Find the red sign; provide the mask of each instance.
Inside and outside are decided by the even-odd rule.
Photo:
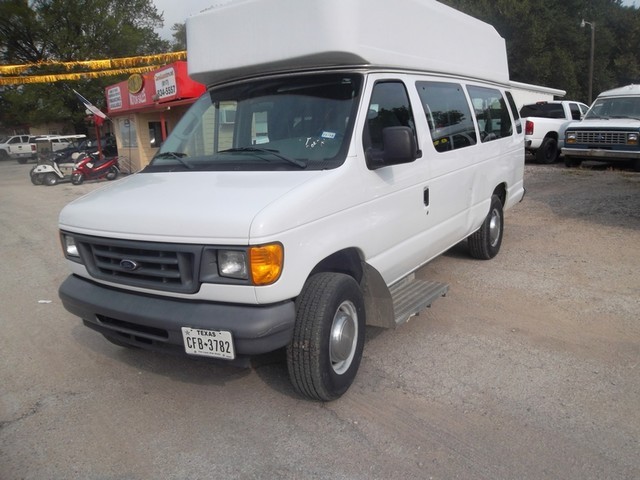
[[[107,104],[108,114],[113,114],[152,109],[162,105],[169,105],[172,101],[198,98],[206,90],[205,86],[190,79],[187,72],[187,61],[178,61],[154,71],[143,74],[141,89],[136,93],[130,93],[130,84],[129,79],[105,88],[105,93]],[[139,80],[136,84],[140,84]]]

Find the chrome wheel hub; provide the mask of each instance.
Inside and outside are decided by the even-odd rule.
[[[496,246],[500,237],[501,225],[501,219],[499,213],[496,209],[491,210],[491,215],[489,225],[489,240],[492,247]]]
[[[329,346],[329,352],[332,369],[338,374],[344,373],[350,366],[355,354],[357,344],[358,332],[357,311],[354,304],[349,301],[345,301],[340,305],[335,314],[331,328]]]

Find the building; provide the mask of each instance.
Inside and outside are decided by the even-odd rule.
[[[566,91],[547,87],[523,83],[514,81],[510,81],[511,91],[518,110],[520,110],[523,105],[546,101],[551,101],[562,98],[566,95]]]
[[[128,80],[109,86],[105,90],[107,105],[107,114],[111,118],[113,131],[117,141],[119,155],[129,159],[131,172],[137,171],[147,165],[162,143],[192,103],[206,90],[205,86],[190,79],[187,72],[187,61],[178,61],[148,73],[131,75]]]

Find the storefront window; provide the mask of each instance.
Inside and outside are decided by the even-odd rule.
[[[155,148],[159,148],[162,144],[162,129],[161,122],[148,122],[149,130],[150,147]]]

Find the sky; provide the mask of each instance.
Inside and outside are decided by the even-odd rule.
[[[184,23],[187,17],[191,16],[217,3],[216,0],[152,0],[159,13],[164,12],[164,25],[163,29],[157,31],[162,38],[166,40],[172,40],[172,36],[171,27],[176,23]]]

